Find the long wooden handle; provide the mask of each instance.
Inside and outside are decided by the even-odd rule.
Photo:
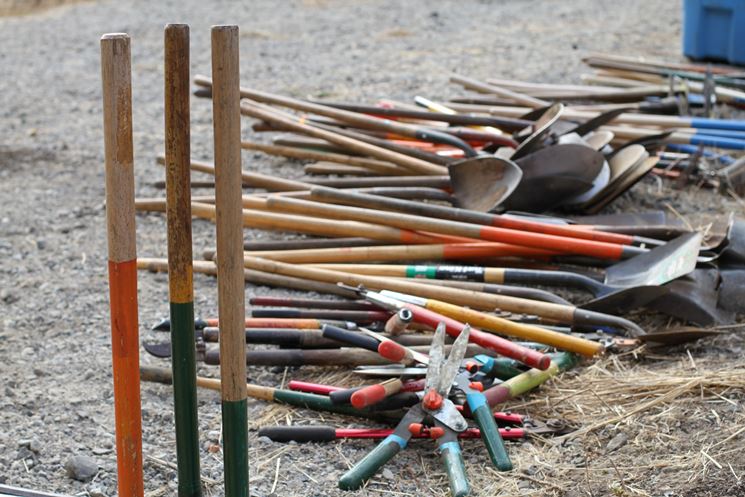
[[[113,379],[117,458],[118,492],[121,496],[142,497],[144,493],[142,459],[141,412],[139,380],[139,345],[137,291],[133,147],[132,136],[130,37],[125,33],[105,34],[100,40],[103,102],[106,192],[106,215],[107,219]]]
[[[461,140],[453,136],[433,130],[410,124],[379,118],[361,113],[344,110],[316,103],[247,88],[243,87],[241,91],[241,97],[259,102],[283,106],[301,111],[328,117],[365,129],[382,131],[412,138],[417,138],[440,143],[445,143],[462,149],[469,155],[475,155],[473,149]],[[196,76],[195,83],[202,86],[208,86],[212,83],[205,76]]]
[[[248,251],[246,255],[284,262],[300,264],[319,263],[413,261],[467,260],[506,257],[521,257],[542,260],[546,260],[557,253],[540,249],[493,242],[463,243],[418,245],[371,246],[263,251]]]
[[[387,225],[405,229],[412,229],[455,236],[520,245],[537,248],[548,248],[559,252],[615,260],[646,252],[646,249],[581,239],[501,228],[490,226],[485,226],[401,213],[395,213],[355,207],[327,204],[277,196],[267,197],[267,203],[270,208],[293,212],[311,213],[317,216],[339,219],[346,219]],[[313,189],[310,196],[314,195]]]
[[[245,288],[240,257],[243,245],[242,197],[239,70],[239,34],[237,26],[214,26],[211,31],[212,46],[213,105],[216,211],[216,225],[218,289],[218,305],[221,327],[221,387],[224,451],[225,497],[248,497],[248,455],[246,366],[245,357]]]
[[[252,284],[283,288],[288,288],[325,294],[337,295],[348,298],[353,296],[350,291],[333,284],[263,272],[244,268],[243,272],[245,281]],[[137,269],[154,272],[168,272],[168,264],[166,259],[156,258],[137,258]],[[211,261],[193,261],[193,272],[215,276],[217,272],[216,264]]]
[[[447,168],[368,144],[356,139],[346,137],[333,132],[302,123],[299,119],[292,118],[277,111],[256,103],[244,100],[241,104],[241,110],[243,114],[281,125],[297,132],[325,140],[343,147],[352,151],[390,162],[426,175],[442,175],[447,174]]]
[[[291,158],[312,160],[317,161],[323,161],[354,166],[377,172],[386,175],[405,175],[411,172],[390,162],[362,157],[341,154],[330,152],[324,152],[308,149],[303,149],[294,147],[270,145],[244,141],[241,147],[246,150],[256,150],[269,154],[282,156]]]
[[[245,256],[246,267],[257,270],[330,283],[340,282],[352,286],[363,285],[370,289],[386,289],[427,298],[435,299],[490,312],[499,309],[516,313],[537,315],[565,323],[573,323],[575,307],[511,297],[445,287],[439,287],[391,278],[359,275],[295,265],[249,256]]]
[[[533,108],[545,107],[551,105],[551,102],[526,95],[521,93],[496,86],[497,85],[488,84],[466,77],[455,74],[451,76],[450,81],[460,84],[466,88],[484,93],[494,94],[499,96]]]
[[[190,129],[189,26],[182,24],[168,24],[164,31],[164,47],[165,145],[169,286],[174,404],[178,481],[178,495],[200,497],[201,491],[197,408],[196,363],[192,269],[191,193],[190,174]]]

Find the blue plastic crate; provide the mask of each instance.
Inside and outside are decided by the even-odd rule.
[[[745,65],[745,0],[684,0],[683,45],[683,53],[692,59],[705,60],[723,61],[733,64]]]

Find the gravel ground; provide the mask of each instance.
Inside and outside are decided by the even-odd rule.
[[[230,22],[241,26],[242,82],[292,95],[373,101],[379,97],[410,99],[416,94],[447,98],[458,90],[447,83],[447,71],[455,70],[478,78],[501,77],[556,82],[576,81],[582,69],[580,56],[590,51],[680,58],[680,4],[668,1],[434,1],[424,2],[364,1],[210,2],[174,1],[85,2],[21,17],[0,18],[0,66],[6,74],[0,99],[0,369],[4,377],[0,404],[0,482],[78,495],[112,495],[116,494],[107,284],[101,101],[98,38],[105,32],[128,32],[132,37],[135,152],[138,196],[162,195],[150,184],[164,175],[154,159],[163,149],[162,28],[166,22],[187,22],[192,30],[192,73],[209,74],[209,25]],[[338,476],[372,446],[369,442],[337,443],[320,446],[283,446],[256,440],[252,433],[252,496],[347,495],[335,489]],[[175,493],[173,418],[169,388],[148,384],[142,386],[146,488],[151,496]],[[479,452],[466,450],[475,495],[490,495],[495,480],[526,495],[600,495],[608,493],[608,482],[592,482],[579,470],[552,487],[536,483],[530,461],[521,459],[522,447],[512,446],[519,463],[516,476],[475,476],[486,468]],[[398,457],[361,495],[445,495],[444,475],[432,451],[421,447]],[[200,396],[203,471],[210,495],[222,495],[221,478],[221,456],[210,451],[220,428],[218,395],[204,391]],[[685,214],[703,208],[720,212],[734,207],[708,195],[704,204],[648,183],[620,205],[642,207],[669,201]],[[140,276],[140,317],[143,338],[153,338],[148,326],[168,313],[166,277],[146,274]],[[192,102],[193,157],[211,159],[211,107],[208,101]],[[160,216],[138,216],[138,248],[140,255],[165,256],[164,219]],[[308,420],[308,411],[268,408],[264,402],[250,402],[250,418],[254,424]],[[301,175],[299,164],[245,153],[243,167],[288,177]],[[93,458],[100,469],[93,480],[82,484],[66,476],[64,464],[74,454]],[[216,290],[213,279],[196,276],[197,312],[204,316],[215,314]],[[195,253],[210,247],[213,227],[206,222],[194,222]],[[279,385],[284,373],[250,369],[252,379],[267,385]],[[666,495],[684,494],[694,487],[671,476]],[[636,485],[647,495],[662,495],[656,484],[639,477]],[[729,488],[730,474],[714,471],[714,488]],[[624,470],[610,479],[628,482],[635,475]],[[353,420],[332,417],[326,422],[348,427]],[[719,353],[738,351],[739,342],[720,346]],[[248,295],[278,291],[251,287]],[[306,378],[314,372],[292,372],[295,378]],[[702,346],[694,354],[709,354]]]

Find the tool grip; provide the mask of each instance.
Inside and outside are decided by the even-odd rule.
[[[323,426],[273,426],[271,427],[265,427],[258,430],[258,437],[266,437],[277,442],[288,442],[292,441],[300,443],[313,442],[328,442],[336,439],[336,431],[333,427]]]
[[[448,477],[452,497],[464,497],[468,495],[470,490],[466,475],[464,463],[458,442],[447,442],[439,446],[441,454],[441,458]]]
[[[329,393],[329,398],[332,404],[337,405],[350,404],[352,395],[363,387],[354,387],[350,388],[343,389]]]
[[[324,337],[332,339],[371,351],[378,352],[380,342],[374,338],[363,334],[346,330],[332,325],[324,324],[322,327],[322,332]]]
[[[500,434],[493,415],[487,404],[483,394],[479,393],[467,393],[466,398],[472,415],[480,429],[481,433],[481,437],[486,446],[492,462],[497,469],[501,471],[508,471],[512,469],[512,464],[506,450],[503,439]]]
[[[359,409],[367,407],[378,403],[389,396],[400,391],[403,385],[400,379],[393,379],[382,383],[367,386],[363,387],[352,394],[350,399],[352,406]]]
[[[482,354],[475,357],[475,358],[480,364],[479,372],[483,373],[488,377],[506,380],[524,372],[517,367],[518,362],[511,359],[499,358],[494,358]]]
[[[406,446],[407,441],[396,435],[388,435],[381,443],[341,477],[339,481],[339,488],[346,490],[355,490],[361,487],[365,481],[372,477],[379,469],[402,449]]]

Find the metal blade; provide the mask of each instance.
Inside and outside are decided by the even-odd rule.
[[[425,391],[427,391],[431,388],[434,388],[439,391],[439,386],[444,357],[445,323],[439,323],[434,334],[429,354],[429,364],[427,370]]]
[[[423,377],[426,375],[426,368],[408,367],[403,367],[403,365],[395,364],[397,365],[389,365],[396,367],[382,366],[358,366],[353,372],[358,375],[372,377],[402,377],[406,378]]]
[[[464,431],[468,426],[467,422],[459,411],[456,409],[454,404],[448,399],[443,399],[443,406],[435,412],[431,412],[432,417],[454,431],[459,433]]]
[[[467,349],[470,332],[470,325],[466,324],[462,331],[455,340],[447,360],[440,372],[439,384],[436,387],[438,392],[446,398],[459,371]],[[438,327],[442,326],[444,331],[444,324],[441,323]]]

